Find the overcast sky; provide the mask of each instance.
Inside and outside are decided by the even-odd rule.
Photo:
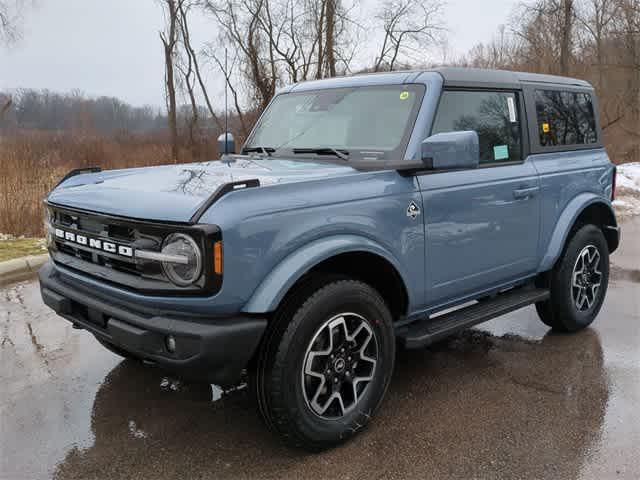
[[[80,90],[90,96],[115,96],[135,105],[163,105],[163,60],[158,31],[162,26],[162,12],[155,0],[37,0],[36,7],[26,13],[23,39],[9,49],[0,49],[0,90],[18,88],[45,88],[56,91]],[[489,41],[500,25],[505,23],[517,1],[511,0],[449,0],[445,10],[449,47],[458,54],[464,53],[476,43]],[[211,23],[202,18],[193,18],[192,23],[192,37],[199,43],[214,40],[217,35]],[[210,74],[212,90],[219,93],[221,83]],[[435,61],[442,57],[433,52],[429,60]],[[363,0],[363,9],[376,0]]]

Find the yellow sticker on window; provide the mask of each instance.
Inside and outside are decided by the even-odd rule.
[[[405,99],[409,98],[409,92],[407,91],[402,91],[400,94],[400,100],[407,100]]]
[[[548,133],[550,131],[550,127],[548,123],[546,123],[546,122],[542,124],[542,129],[544,133]]]

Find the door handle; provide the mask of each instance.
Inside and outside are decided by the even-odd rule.
[[[514,198],[519,199],[525,199],[531,197],[532,197],[538,192],[539,188],[539,187],[535,186],[534,187],[530,187],[513,190]]]

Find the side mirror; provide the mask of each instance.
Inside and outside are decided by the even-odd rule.
[[[427,169],[437,170],[454,169],[469,169],[476,168],[479,164],[479,140],[477,132],[473,131],[457,131],[455,132],[446,132],[433,135],[424,140],[421,145],[421,157]]]
[[[218,145],[218,149],[219,155],[227,154],[231,154],[235,153],[236,148],[235,147],[235,141],[233,136],[231,132],[225,132],[218,137],[217,141]]]

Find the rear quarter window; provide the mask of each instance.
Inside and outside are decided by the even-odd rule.
[[[591,94],[586,92],[576,92],[553,90],[535,90],[535,102],[539,142],[542,147],[572,146],[596,144],[598,139],[594,109]]]

